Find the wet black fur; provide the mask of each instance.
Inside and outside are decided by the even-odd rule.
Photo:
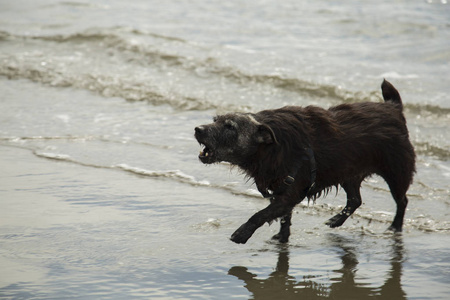
[[[287,243],[290,234],[291,214],[294,206],[305,198],[314,199],[334,186],[341,186],[347,194],[347,205],[340,213],[328,220],[326,224],[331,227],[341,226],[345,221],[361,204],[360,186],[364,179],[373,174],[381,176],[387,183],[397,206],[397,212],[389,229],[401,232],[405,210],[408,202],[406,193],[412,181],[415,170],[415,152],[409,140],[400,94],[388,81],[383,81],[382,88],[384,103],[369,102],[338,105],[327,110],[313,106],[301,107],[289,106],[273,110],[266,110],[253,114],[229,114],[217,117],[214,123],[197,127],[195,136],[200,143],[206,145],[206,150],[199,156],[203,163],[226,161],[238,166],[250,177],[254,180],[260,192],[280,190],[287,175],[295,173],[295,183],[271,199],[270,205],[253,216],[232,235],[231,240],[237,243],[245,243],[258,227],[277,218],[281,218],[280,232],[272,238]],[[305,194],[311,184],[311,165],[302,158],[307,147],[313,149],[317,169],[315,186]]]

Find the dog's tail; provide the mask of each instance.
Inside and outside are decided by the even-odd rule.
[[[397,90],[391,83],[384,79],[382,85],[381,84],[382,93],[383,97],[386,102],[389,101],[398,104],[402,110],[403,106],[401,98],[399,93]]]

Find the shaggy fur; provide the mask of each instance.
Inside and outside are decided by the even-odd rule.
[[[382,88],[384,103],[375,103],[369,102],[338,105],[327,110],[313,106],[301,107],[289,106],[273,110],[266,110],[253,114],[235,113],[217,116],[212,124],[204,125],[195,128],[195,136],[199,143],[205,146],[198,157],[202,162],[208,164],[226,161],[241,168],[249,177],[253,178],[258,189],[264,196],[270,198],[270,205],[253,216],[232,235],[231,240],[237,243],[245,243],[258,227],[277,218],[281,218],[280,232],[272,238],[287,243],[290,234],[291,214],[294,206],[305,198],[314,199],[334,186],[341,186],[347,194],[347,205],[340,213],[328,220],[326,224],[332,227],[341,226],[345,221],[361,204],[360,186],[364,179],[373,174],[378,174],[386,181],[397,206],[397,211],[390,229],[401,232],[405,210],[408,202],[406,193],[412,181],[415,170],[415,152],[409,140],[400,94],[388,81],[383,81]]]

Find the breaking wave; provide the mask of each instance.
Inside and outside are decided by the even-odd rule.
[[[371,101],[381,101],[380,91],[351,91],[335,85],[319,83],[301,79],[287,77],[282,74],[254,74],[210,56],[206,47],[175,37],[170,37],[129,28],[118,27],[109,29],[91,29],[81,32],[64,35],[34,36],[15,35],[7,32],[0,32],[0,40],[12,42],[19,40],[25,43],[41,43],[41,49],[52,48],[56,44],[64,46],[61,52],[84,44],[86,52],[101,53],[90,58],[83,55],[82,60],[93,59],[82,63],[86,66],[101,64],[97,61],[106,60],[104,64],[113,65],[118,62],[109,60],[111,56],[120,56],[120,65],[129,68],[122,73],[120,67],[116,73],[100,67],[88,70],[76,66],[75,58],[70,56],[59,59],[48,57],[43,53],[25,52],[17,54],[0,54],[0,74],[11,79],[19,79],[23,78],[53,86],[85,89],[109,97],[119,97],[131,101],[147,101],[155,105],[169,105],[176,109],[185,110],[198,110],[219,109],[231,111],[248,110],[247,106],[228,104],[196,96],[185,95],[173,90],[166,90],[144,76],[130,75],[137,66],[149,70],[162,70],[168,74],[173,69],[191,74],[195,78],[216,78],[217,83],[225,79],[238,85],[243,86],[258,84],[295,93],[312,98],[325,98],[333,103]],[[405,103],[405,108],[413,113],[422,113],[427,112],[445,116],[450,114],[450,109],[437,106]],[[169,46],[160,46],[148,40],[163,40],[165,44],[176,43],[175,51]]]

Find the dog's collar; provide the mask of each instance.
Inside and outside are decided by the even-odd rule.
[[[316,162],[313,150],[309,147],[303,149],[306,151],[302,157],[302,160],[298,161],[294,166],[294,170],[283,179],[283,185],[277,189],[272,191],[268,189],[263,190],[265,191],[260,191],[264,198],[272,198],[277,195],[284,193],[291,185],[295,183],[295,177],[302,165],[302,161],[309,161],[310,167],[310,185],[303,191],[305,196],[302,196],[302,200],[315,186],[316,182],[316,175],[317,171]]]

